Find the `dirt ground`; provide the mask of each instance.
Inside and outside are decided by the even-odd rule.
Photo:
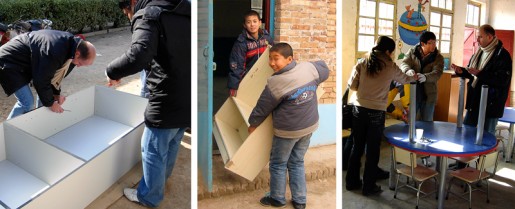
[[[222,196],[215,198],[203,199],[198,202],[198,209],[249,209],[261,209],[266,208],[260,205],[259,200],[268,190],[264,189],[254,190],[254,191]],[[336,208],[336,179],[335,176],[321,180],[307,181],[307,208],[325,209],[331,209]],[[288,202],[286,208],[294,208],[291,204],[291,196],[289,191],[289,187],[287,187],[287,191],[286,198]]]
[[[91,36],[86,35],[86,39],[95,45],[97,52],[97,57],[93,65],[86,67],[75,68],[63,81],[62,86],[62,95],[70,95],[78,91],[93,85],[104,85],[107,83],[105,73],[105,69],[109,62],[123,54],[129,48],[131,37],[131,33],[126,27],[124,30]],[[167,180],[165,198],[159,208],[173,208],[184,209],[191,208],[191,140],[189,136],[185,136],[181,145],[175,167],[171,177]],[[141,163],[138,163],[134,168],[88,206],[89,209],[100,209],[104,208],[119,209],[145,208],[127,200],[122,193],[123,188],[127,186],[132,187],[136,187],[141,177]],[[122,91],[138,95],[141,88],[139,77],[139,73],[122,79],[121,85],[117,86],[116,89]],[[0,122],[4,122],[16,100],[14,95],[7,97],[2,89],[0,95]]]

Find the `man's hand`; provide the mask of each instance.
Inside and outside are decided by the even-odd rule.
[[[48,108],[50,108],[52,112],[61,113],[64,111],[64,110],[58,102],[57,100],[52,104],[52,106]]]
[[[231,97],[235,97],[237,94],[237,89],[229,89],[229,94]]]
[[[454,73],[461,74],[463,72],[460,66],[454,65],[456,64],[451,64],[451,69],[452,69],[456,72]]]
[[[64,96],[58,95],[54,95],[54,100],[57,101],[59,105],[63,105],[64,101],[65,103],[66,97]]]
[[[250,126],[248,129],[249,136],[257,127]]]
[[[108,77],[107,78],[107,82],[108,80],[107,86],[110,87],[115,86],[120,84],[120,79],[118,80],[113,80]]]
[[[478,69],[474,68],[468,68],[467,71],[472,74],[476,76],[478,75],[480,71]]]

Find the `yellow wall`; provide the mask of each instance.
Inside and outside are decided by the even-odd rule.
[[[342,2],[342,29],[340,34],[342,34],[342,68],[337,72],[341,72],[342,80],[342,93],[346,88],[348,79],[352,69],[356,61],[356,53],[355,55],[356,47],[356,36],[357,10],[358,0],[347,0]]]

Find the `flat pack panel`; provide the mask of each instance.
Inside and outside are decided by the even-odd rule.
[[[2,161],[6,159],[5,141],[4,132],[3,123],[0,123],[0,161]]]
[[[60,180],[83,164],[84,162],[48,144],[43,141],[32,136],[8,124],[4,124],[4,128],[6,143],[7,160],[9,161],[49,184],[53,184]]]
[[[6,123],[10,124],[40,139],[45,139],[88,117],[93,115],[93,110],[94,88],[87,88],[67,97],[62,107],[66,110],[62,113],[53,113],[50,109],[45,107],[39,108],[31,112],[6,121]]]
[[[235,154],[226,165],[225,167],[229,170],[245,178],[250,181],[253,181],[256,176],[260,173],[263,168],[269,161],[270,154],[272,142],[273,133],[272,126],[272,116],[270,115],[265,119],[261,125],[257,127],[255,131],[246,138],[245,142],[239,148]]]
[[[68,128],[46,139],[48,143],[57,147],[71,154],[80,158],[85,161],[89,161],[91,158],[100,153],[122,137],[132,130],[132,127],[107,119],[97,116],[92,116],[79,122]]]
[[[229,154],[225,146],[222,138],[221,132],[219,126],[218,126],[220,122],[217,122],[216,119],[215,120],[213,123],[213,136],[215,140],[218,145],[218,148],[223,160],[224,164],[228,162],[229,158]]]
[[[235,97],[230,97],[234,100],[235,104],[238,109],[244,120],[247,125],[248,128],[250,125],[248,121],[249,118],[251,113],[252,113],[253,107],[249,105],[241,100]]]
[[[19,167],[8,161],[4,160],[5,161],[0,161],[0,201],[8,207],[11,208],[18,208],[26,202],[30,200],[35,196],[49,187],[49,185],[43,181],[32,175],[23,169]]]
[[[83,166],[49,189],[23,207],[25,209],[55,209],[59,208],[72,209],[81,209],[87,206],[112,185],[122,176],[126,173],[137,163],[141,161],[140,141],[144,126],[142,124],[116,142],[110,147],[92,159]]]
[[[243,102],[252,107],[256,104],[259,97],[266,85],[268,78],[274,73],[273,69],[269,65],[269,47],[267,49],[249,71],[242,80],[239,85],[238,92],[236,97]]]
[[[243,142],[238,132],[238,131],[237,127],[230,126],[229,124],[224,121],[215,118],[215,125],[220,134],[220,138],[216,135],[215,134],[215,139],[218,145],[219,145],[220,151],[222,154],[223,152],[222,157],[226,156],[226,157],[223,162],[227,162],[236,152],[239,148]]]
[[[244,119],[239,112],[236,106],[236,105],[232,99],[228,98],[224,103],[222,106],[215,115],[215,119],[223,121],[233,128],[237,127],[242,123],[244,123]]]
[[[105,87],[101,86],[95,86],[95,113],[93,114],[133,127],[137,126],[143,121],[145,108],[148,102],[148,100],[139,96],[130,94]]]

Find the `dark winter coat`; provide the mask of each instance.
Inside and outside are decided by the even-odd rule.
[[[147,67],[153,58],[155,61],[147,78],[147,86],[150,92],[149,101],[145,113],[145,122],[147,126],[157,128],[180,128],[189,127],[191,123],[191,27],[191,5],[189,1],[152,1],[136,12],[131,22],[133,33],[131,47],[126,53],[109,64],[106,70],[107,75],[110,79],[117,80],[136,73]]]
[[[493,52],[494,54],[476,77],[478,80],[474,88],[472,85],[474,78],[470,73],[463,68],[462,73],[457,75],[461,77],[468,78],[469,80],[467,87],[466,109],[468,110],[468,113],[477,118],[480,103],[482,86],[487,84],[489,88],[486,111],[486,117],[491,118],[502,118],[504,110],[504,105],[507,99],[512,75],[512,60],[508,51],[503,48],[501,40],[498,44]]]
[[[60,89],[57,89],[50,83],[57,70],[61,68],[66,61],[74,58],[77,47],[80,42],[80,38],[76,37],[72,34],[67,32],[52,30],[41,30],[32,32],[21,34],[0,47],[0,82],[6,94],[10,95],[22,87],[28,84],[32,80],[37,93],[43,105],[49,107],[54,101],[54,95],[60,95]],[[66,75],[71,72],[75,65],[71,63]]]

